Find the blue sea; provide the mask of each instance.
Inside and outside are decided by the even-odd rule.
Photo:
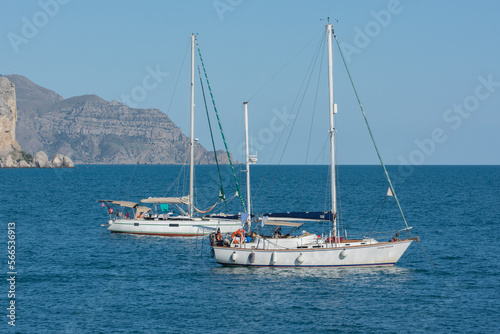
[[[187,194],[187,169],[181,166],[109,166],[79,165],[72,169],[0,169],[0,245],[2,282],[0,286],[0,333],[92,333],[105,332],[150,333],[499,333],[500,326],[500,166],[421,166],[403,169],[397,166],[388,166],[395,188],[413,235],[420,236],[421,244],[413,243],[395,267],[386,268],[285,268],[236,268],[219,266],[211,257],[207,239],[151,237],[110,234],[100,227],[108,221],[106,211],[95,200],[106,199],[137,201],[150,196],[171,196]],[[254,166],[252,171],[253,212],[305,211],[328,210],[329,200],[328,168],[324,166]],[[338,170],[341,225],[350,227],[352,235],[366,235],[370,230],[389,231],[405,227],[393,198],[385,198],[388,188],[380,166],[339,166]],[[213,166],[196,166],[196,184],[197,208],[205,209],[217,201],[219,187],[217,169]],[[230,170],[225,166],[221,172],[228,205],[217,206],[222,211],[237,212],[242,210]],[[15,223],[15,267],[8,268],[8,247],[9,223]],[[319,234],[326,232],[326,227],[318,223],[307,223],[303,229]],[[243,193],[245,186],[244,166],[236,166],[236,175]],[[10,302],[15,301],[15,327],[9,325]],[[15,272],[15,285],[11,284],[9,272]],[[8,296],[13,287],[15,296]]]

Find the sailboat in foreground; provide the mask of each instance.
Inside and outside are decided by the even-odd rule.
[[[365,237],[361,239],[349,239],[341,238],[337,225],[336,181],[335,170],[335,137],[334,116],[336,112],[336,106],[333,99],[332,44],[333,27],[329,22],[326,26],[328,50],[328,63],[330,134],[331,206],[330,212],[322,212],[269,214],[262,217],[261,226],[267,226],[274,229],[274,233],[268,236],[251,232],[246,234],[240,231],[233,233],[230,239],[224,240],[219,234],[214,234],[211,239],[212,249],[212,256],[218,264],[234,266],[264,266],[287,267],[339,267],[362,266],[392,266],[398,261],[413,241],[419,241],[419,237],[411,237],[410,227],[395,232],[389,241],[382,242],[370,237]],[[283,228],[298,229],[305,221],[328,221],[332,222],[332,228],[328,235],[321,236],[303,231],[299,236],[281,235],[279,231]],[[396,200],[395,193],[385,168],[382,164],[388,180],[390,192]],[[406,225],[405,219],[398,202],[397,203]],[[400,234],[406,236],[400,239]]]
[[[140,201],[144,204],[154,205],[155,209],[133,202],[109,200],[98,200],[103,206],[107,206],[109,217],[108,224],[100,226],[108,226],[107,230],[113,233],[120,233],[184,237],[200,236],[207,235],[215,230],[225,233],[232,233],[241,227],[241,221],[225,215],[215,216],[195,217],[194,211],[198,210],[194,206],[194,146],[195,142],[194,133],[194,65],[195,37],[194,33],[191,37],[191,116],[190,161],[190,191],[188,196],[178,197],[151,197]],[[168,205],[179,207],[180,215],[174,215],[170,212],[156,211],[157,207],[168,207]],[[182,209],[181,205],[187,207],[187,211]]]

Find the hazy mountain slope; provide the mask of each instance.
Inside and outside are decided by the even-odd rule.
[[[6,75],[16,86],[18,112],[17,139],[24,151],[32,153],[43,149],[49,156],[57,152],[68,156],[76,163],[129,164],[137,163],[146,164],[177,164],[187,162],[189,151],[189,140],[168,116],[157,109],[134,109],[115,101],[108,102],[95,95],[85,95],[64,99],[57,93],[37,85],[25,77],[18,75]],[[195,144],[195,162],[201,164],[214,163],[213,152],[209,152],[199,144]],[[227,161],[227,156],[221,152],[217,153],[223,163]]]

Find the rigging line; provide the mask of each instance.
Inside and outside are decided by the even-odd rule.
[[[186,168],[189,166],[188,161],[190,158],[190,148],[191,144],[189,138],[190,137],[185,136],[186,138],[186,148],[184,152],[185,156],[184,157],[183,168],[182,166],[183,175],[182,182],[183,180],[182,187],[183,187],[182,192],[182,197],[185,194],[189,193],[189,183],[190,175],[189,177],[190,172],[190,168]],[[192,181],[194,182],[196,180],[195,179]]]
[[[324,55],[324,43],[322,52],[319,53],[323,56],[321,56],[320,65],[318,73],[318,79],[316,88],[316,92],[313,106],[312,115],[309,133],[306,154],[305,161],[304,165],[302,178],[301,189],[299,199],[299,211],[301,207],[301,202],[303,191],[304,184],[305,180],[306,168],[308,163],[308,159],[311,140],[312,134],[315,115],[318,97],[319,88],[322,70],[323,61]]]
[[[330,175],[331,171],[330,168],[327,168],[326,179],[327,180],[325,190],[324,200],[324,204],[323,208],[325,208],[329,207],[330,199],[328,195],[329,195],[330,179],[331,178]]]
[[[252,197],[258,198],[257,194],[258,195],[261,188],[264,182],[271,167],[271,163],[273,160],[277,150],[285,132],[281,130],[277,143],[274,148],[270,161],[267,166],[266,170],[257,189],[254,194],[256,194]],[[309,67],[303,80],[302,81],[298,94],[296,96],[293,104],[291,110],[294,110],[295,106],[296,105],[299,98],[301,92],[306,81],[307,75],[313,63],[313,61],[312,60],[310,65],[309,63]],[[324,38],[320,39],[320,43],[318,46],[318,51],[324,40]],[[285,126],[285,128],[288,124],[288,119],[285,125]],[[323,32],[323,37],[325,33],[327,32]]]
[[[126,189],[122,197],[122,201],[124,199],[127,192],[131,183],[137,167],[138,165],[138,163],[136,163],[135,167],[132,174]]]
[[[325,138],[324,143],[320,151],[314,160],[313,164],[317,164],[321,157],[322,159],[321,163],[318,164],[320,165],[324,164],[326,165],[324,157],[324,152],[329,144],[329,140],[328,136],[325,136],[326,140]]]
[[[409,228],[405,217],[394,189],[388,173],[377,146],[372,132],[358,94],[353,81],[349,70],[343,54],[339,43],[335,33],[332,30],[332,33],[335,39],[341,56],[356,97],[362,113],[369,132],[371,138],[376,151],[377,155],[382,166],[390,188],[393,194],[397,204],[399,210],[405,224],[407,228]],[[411,237],[411,233],[409,230],[410,235]]]
[[[285,132],[281,131],[278,141],[273,151],[272,156],[267,168],[254,196],[256,199],[258,194],[268,173],[271,166],[271,161],[273,160],[277,150]],[[297,103],[301,94],[301,92],[306,84],[306,88],[304,90],[304,95],[307,90],[306,80],[310,70],[312,75],[312,68],[315,63],[315,56],[317,60],[317,53],[311,61],[311,62],[299,89],[299,93],[297,94],[291,110],[294,110],[295,106]],[[300,113],[300,106],[299,106],[292,125],[288,138],[287,143],[290,137],[299,113]],[[280,164],[285,150],[286,150],[286,145],[283,150],[282,154],[277,166],[276,166],[272,181],[273,182]],[[322,38],[317,48],[316,52],[319,53],[319,51],[324,42],[324,38]],[[266,194],[263,202],[265,203],[267,196]],[[288,120],[287,122],[284,126],[288,125]],[[326,34],[326,32],[323,33]]]
[[[230,153],[228,149],[226,141],[220,120],[216,106],[212,91],[209,82],[206,70],[198,43],[197,39],[195,37],[196,44],[202,67],[204,71],[205,77],[210,94],[214,109],[217,118],[223,141],[226,151],[231,168],[234,179],[239,196],[245,212],[246,210],[246,206],[242,197],[235,171],[232,161]]]
[[[239,196],[236,194],[234,195],[227,200],[227,203],[229,203],[237,197]]]
[[[190,168],[187,168],[183,167],[184,172],[183,179],[183,187],[182,194],[188,194],[190,191],[190,187],[189,182],[190,184],[190,176],[188,176],[190,173]],[[185,136],[186,140],[186,148],[184,151],[184,164],[186,167],[191,165],[187,162],[190,160],[190,155],[191,143],[190,138],[186,135],[182,134]],[[185,106],[186,110],[190,110],[191,106],[191,99],[190,94],[189,94],[185,96],[187,102]],[[190,111],[189,113],[185,113],[185,117],[186,123],[190,128]]]
[[[431,263],[432,263],[435,269],[437,269],[436,265],[435,264],[430,257],[421,243],[420,240],[417,240],[418,244],[419,244],[426,255]]]
[[[238,179],[240,184],[242,184],[242,173],[241,166],[238,170]],[[246,191],[247,190],[245,186],[245,195],[247,194]],[[249,205],[249,208],[248,208],[251,213],[251,208]],[[251,203],[252,201],[253,195],[251,198]],[[246,182],[246,176],[245,178],[245,184]],[[241,210],[241,204],[240,206],[240,212]],[[246,162],[246,158],[245,156],[245,160]],[[252,207],[253,209],[253,204]],[[246,156],[246,153],[245,154]]]
[[[236,141],[235,136],[235,132],[241,133],[241,138],[237,138],[237,140],[239,140],[243,139],[243,140],[239,142],[244,142],[244,133],[245,132],[241,131],[242,126],[233,126],[232,130],[229,135],[227,139],[231,142],[233,142],[233,138],[235,143]],[[241,113],[238,113],[237,120],[232,124],[238,124],[238,125],[242,124],[243,113],[239,112]]]
[[[384,207],[386,202],[387,196],[384,197],[384,202],[382,204],[381,209],[377,218],[372,228],[369,233],[370,236],[376,226],[382,213]]]
[[[383,199],[378,202],[369,210],[361,216],[355,220],[346,225],[346,229],[350,226],[366,216],[378,206],[381,202],[385,202],[385,201],[387,197],[386,195]]]
[[[184,55],[182,59],[181,66],[179,67],[179,71],[171,97],[170,102],[167,108],[166,113],[168,115],[170,111],[172,103],[173,103],[173,98],[175,95],[175,94],[178,84],[180,77],[182,71],[181,70],[184,64],[189,46],[190,42],[188,42]]]
[[[188,176],[189,169],[184,167],[187,166],[184,164],[182,169],[183,173],[182,180],[182,194],[186,194],[188,185],[187,185],[189,177]],[[186,152],[186,158],[190,154],[187,154],[188,151],[189,153],[189,149],[187,149]]]
[[[235,195],[230,198],[226,200],[224,201],[228,203],[229,203],[235,198],[239,196],[237,195]],[[218,200],[214,206],[215,209],[218,205],[220,205],[222,201],[220,200]]]
[[[207,117],[213,148],[214,152],[215,160],[217,167],[220,184],[220,190],[221,194],[219,196],[225,203],[225,197],[221,175],[221,173],[217,156],[217,151],[215,145],[209,114],[203,83],[201,73],[199,66],[198,65],[198,69],[200,80],[202,91],[203,98]],[[226,208],[228,212],[228,209],[227,205],[226,203]]]
[[[290,62],[296,58],[298,54],[299,54],[315,39],[317,35],[321,33],[323,29],[322,29],[311,38],[297,53],[282,66],[270,79],[249,98],[247,102],[251,100],[257,95],[272,81],[287,67]]]
[[[212,210],[221,204],[222,201],[219,198],[216,203],[214,205],[209,211]],[[225,202],[229,203],[230,202],[236,197],[237,197],[239,196],[235,195],[234,196],[225,201]],[[195,208],[197,211],[202,213],[204,212],[199,211]],[[206,212],[208,212],[207,210]]]
[[[338,214],[339,228],[340,228],[342,223],[342,228],[344,225],[343,215],[342,206],[342,201],[341,192],[340,179],[339,166],[338,164],[335,166],[336,170],[336,175],[337,195],[337,201],[339,209],[338,210]],[[337,141],[335,141],[335,148],[334,152],[337,152]]]
[[[339,228],[343,228],[344,232],[345,237],[347,232],[346,230],[348,228],[345,226],[345,222],[343,214],[342,205],[341,189],[340,174],[339,162],[337,158],[338,148],[338,142],[336,139],[334,142],[335,148],[334,146],[334,150],[336,165],[335,167],[336,171],[336,186],[337,192],[338,216]],[[338,118],[335,122],[336,125],[334,129],[334,134],[336,137],[337,133],[338,123]]]
[[[272,179],[271,184],[265,196],[264,195],[264,200],[266,200],[270,190],[273,184],[279,167],[283,158],[285,152],[290,141],[290,138],[297,120],[309,86],[313,73],[315,67],[320,53],[320,50],[324,43],[324,39],[322,39],[316,51],[316,54],[311,61],[309,78],[308,78],[304,88],[304,91],[300,100],[296,116],[293,122],[289,133],[287,139],[276,168]],[[305,77],[307,78],[307,73]]]
[[[177,193],[179,193],[179,186],[180,182],[179,181],[181,176],[185,169],[186,163],[189,156],[186,153],[184,161],[180,170],[176,178],[167,189],[165,192],[165,195],[167,195],[171,188],[177,183],[178,187]],[[183,195],[184,193],[185,188],[183,186]],[[189,142],[187,142],[188,144],[189,147]]]
[[[193,190],[194,192],[193,197],[193,201],[192,205],[194,206],[195,204],[198,205],[198,196],[197,179],[196,168],[193,168]],[[190,213],[193,214],[192,209]]]

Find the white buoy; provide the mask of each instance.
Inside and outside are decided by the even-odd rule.
[[[300,264],[304,263],[305,259],[302,253],[300,253],[300,254],[297,258],[297,262]]]
[[[346,258],[348,254],[346,250],[344,249],[340,254],[340,258],[342,259]]]
[[[111,226],[113,224],[113,220],[110,219],[108,222],[109,225]]]
[[[237,254],[238,253],[234,252],[233,253],[231,256],[231,260],[234,262],[236,262],[237,258]]]

